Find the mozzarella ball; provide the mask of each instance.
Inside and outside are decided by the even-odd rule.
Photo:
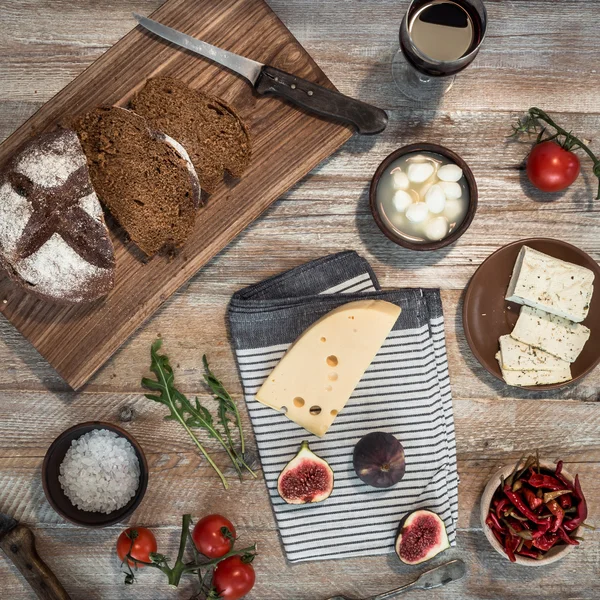
[[[434,183],[428,190],[425,196],[425,201],[430,212],[434,214],[438,214],[443,211],[446,203],[446,197],[442,188],[438,185]]]
[[[400,168],[397,168],[392,171],[392,185],[394,189],[399,190],[404,190],[408,189],[409,185],[409,180],[407,176]]]
[[[422,183],[426,181],[434,172],[434,165],[430,162],[425,162],[423,163],[411,163],[408,168],[408,178],[410,182],[417,183]]]
[[[425,224],[425,234],[428,239],[432,241],[438,241],[444,238],[448,234],[449,226],[448,222],[446,218],[442,216],[431,219],[428,223]]]
[[[411,204],[412,204],[413,200],[410,194],[403,190],[397,190],[394,194],[392,201],[394,208],[399,212],[404,213]]]
[[[447,199],[456,199],[461,197],[462,193],[462,188],[458,183],[454,182],[450,182],[440,181],[439,185],[443,191]]]
[[[451,223],[455,222],[463,215],[464,211],[464,201],[457,199],[447,199],[444,211],[444,215]]]
[[[429,213],[429,210],[427,206],[424,202],[418,202],[410,205],[406,211],[406,216],[409,221],[413,223],[420,223],[424,221],[427,217]]]
[[[446,164],[439,168],[437,174],[440,180],[447,182],[457,182],[463,177],[463,172],[461,168],[454,164]]]

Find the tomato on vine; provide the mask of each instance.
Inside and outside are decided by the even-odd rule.
[[[157,553],[157,542],[153,533],[148,529],[144,527],[135,527],[127,529],[120,534],[117,543],[117,554],[122,563],[128,555],[136,561],[140,561],[144,563],[151,563],[150,554]],[[143,567],[144,565],[133,561],[127,558],[128,565],[133,566]]]
[[[218,563],[214,571],[213,580],[212,584],[214,589],[218,595],[217,597],[223,600],[239,600],[249,593],[253,587],[255,582],[255,574],[254,569],[245,557],[237,555],[228,558]]]
[[[232,522],[220,515],[216,514],[212,514],[204,517],[195,525],[192,534],[193,541],[198,551],[209,558],[219,558],[225,555],[232,549],[234,541],[236,537],[236,532]]]

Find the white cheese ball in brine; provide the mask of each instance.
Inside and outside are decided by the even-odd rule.
[[[408,178],[410,182],[417,183],[422,183],[429,179],[434,172],[434,165],[430,162],[424,162],[422,163],[411,163],[408,168]]]
[[[460,185],[456,182],[450,182],[440,181],[439,185],[444,192],[447,199],[456,199],[462,197],[462,189]]]
[[[463,172],[461,168],[454,164],[446,164],[439,168],[437,174],[438,178],[443,181],[448,182],[457,182],[463,177]]]
[[[396,211],[403,213],[407,210],[408,207],[412,204],[413,200],[410,194],[403,190],[397,190],[394,194],[392,201],[394,207]]]
[[[440,216],[432,219],[426,224],[424,229],[426,237],[431,241],[438,241],[444,238],[448,233],[449,229],[449,225],[447,220],[444,216]]]
[[[394,189],[399,190],[404,190],[408,189],[410,183],[407,175],[400,168],[396,168],[391,172],[392,180],[392,185]]]
[[[443,212],[446,202],[446,197],[443,190],[438,184],[435,184],[430,187],[425,195],[425,201],[430,212],[434,214],[438,214]]]
[[[406,216],[408,220],[412,223],[419,223],[424,222],[430,212],[427,206],[424,202],[418,202],[410,205],[406,211]]]
[[[450,223],[454,223],[463,215],[465,211],[464,206],[465,201],[457,199],[447,199],[444,211],[444,215]]]

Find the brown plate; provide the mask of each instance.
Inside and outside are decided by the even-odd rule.
[[[109,423],[93,421],[79,424],[64,431],[50,446],[43,461],[42,472],[42,483],[47,500],[55,511],[65,519],[77,525],[88,527],[105,527],[121,522],[130,516],[140,504],[146,492],[148,481],[148,466],[145,456],[141,447],[131,434],[117,426]],[[72,441],[95,429],[106,429],[112,431],[125,438],[132,444],[138,458],[140,469],[140,477],[139,486],[135,495],[125,506],[108,514],[96,512],[83,511],[73,505],[64,492],[58,479],[60,466]]]
[[[593,271],[596,277],[595,282],[600,282],[600,267],[589,255],[574,246],[562,241],[544,238],[532,238],[514,242],[500,249],[487,258],[480,266],[470,281],[465,295],[463,307],[463,324],[466,337],[472,352],[482,365],[493,375],[503,380],[500,368],[495,356],[499,348],[499,338],[503,335],[511,333],[517,320],[521,306],[504,300],[517,256],[522,246],[526,245],[536,250],[559,259],[585,267]],[[600,346],[597,342],[600,337],[600,294],[597,290],[593,295],[588,316],[583,322],[591,331],[591,336],[577,360],[571,366],[573,379],[567,382],[547,385],[530,386],[525,389],[540,390],[556,389],[570,384],[586,375],[600,363]]]

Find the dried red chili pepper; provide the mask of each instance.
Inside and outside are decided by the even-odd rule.
[[[514,551],[519,544],[519,540],[511,535],[507,535],[505,539],[504,549],[508,557],[511,562],[516,562]]]
[[[495,529],[492,529],[492,532],[502,547],[504,548],[505,544],[504,543],[504,536],[499,532]]]
[[[510,507],[510,502],[507,498],[503,498],[501,499],[500,499],[496,507],[496,515],[499,519],[504,517],[504,511],[509,505]]]
[[[579,542],[576,540],[571,538],[562,527],[559,527],[557,531],[559,538],[567,544],[570,545],[579,545]]]
[[[501,524],[494,513],[490,511],[486,519],[486,523],[490,528],[498,531],[503,534],[507,534],[507,529]]]
[[[519,555],[535,559],[537,560],[541,558],[541,554],[532,550],[524,548],[522,548],[520,552],[518,552]]]
[[[527,505],[523,499],[517,493],[513,492],[509,485],[505,485],[504,491],[507,497],[512,503],[519,512],[524,516],[528,518],[533,522],[537,524],[542,524],[543,520],[538,517]]]
[[[582,491],[578,475],[576,475],[573,488],[573,494],[578,501],[576,516],[572,519],[564,522],[563,525],[564,529],[568,532],[573,531],[579,527],[583,523],[584,523],[588,515],[587,503]]]
[[[555,477],[563,483],[568,489],[572,490],[573,486],[571,482],[563,475],[562,474],[563,465],[563,461],[559,461],[557,464],[555,472]]]
[[[566,489],[564,483],[553,476],[549,475],[533,473],[527,482],[530,485],[535,488],[543,488],[548,489],[553,491]]]
[[[533,540],[533,546],[545,552],[551,549],[560,539],[558,535],[551,533],[547,533]]]
[[[563,495],[558,498],[558,501],[562,508],[566,510],[572,507],[572,502],[571,495]]]
[[[523,493],[526,500],[529,506],[533,510],[535,510],[543,504],[543,499],[539,498],[528,488],[524,488]]]
[[[565,514],[564,509],[560,506],[556,500],[552,500],[548,502],[547,501],[546,506],[555,517],[552,521],[552,525],[550,529],[551,532],[556,532],[561,526],[563,522]]]
[[[551,526],[551,521],[550,519],[546,519],[543,524],[538,526],[537,530],[532,533],[533,539],[538,538],[546,534],[549,530]]]

